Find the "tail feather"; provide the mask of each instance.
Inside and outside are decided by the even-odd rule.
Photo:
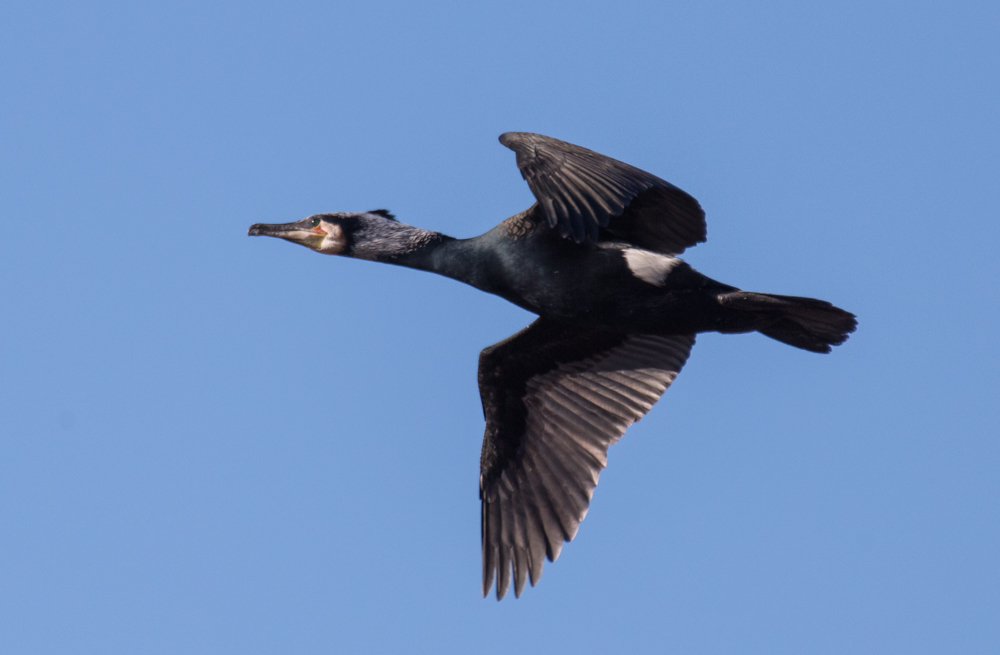
[[[809,298],[739,291],[724,294],[719,297],[720,304],[741,314],[748,313],[752,328],[771,338],[796,347],[814,352],[829,353],[833,346],[841,345],[857,327],[856,316],[825,301]]]

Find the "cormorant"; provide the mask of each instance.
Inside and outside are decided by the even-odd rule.
[[[459,239],[398,222],[388,210],[318,214],[291,224],[253,224],[248,234],[279,237],[319,252],[393,264],[442,274],[501,297],[539,316],[528,328],[480,352],[478,379],[486,424],[480,478],[483,596],[489,592],[496,574],[496,598],[504,597],[513,574],[515,596],[520,596],[526,581],[537,584],[545,557],[554,562],[583,519],[608,451],[630,425],[647,413],[679,373],[699,332],[741,333],[754,331],[799,348],[824,354],[845,341],[856,326],[855,316],[821,300],[743,291],[701,275],[676,256],[707,238],[704,212],[693,196],[652,174],[578,146],[537,134],[510,132],[500,136],[501,143],[516,152],[516,164],[538,202],[476,238]]]

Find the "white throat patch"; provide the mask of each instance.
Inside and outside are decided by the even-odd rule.
[[[342,254],[346,245],[346,239],[340,225],[325,222],[321,225],[326,234],[319,246],[316,250],[324,254]]]
[[[682,261],[677,258],[641,249],[629,248],[623,251],[623,255],[630,270],[636,277],[652,285],[663,286],[671,270]]]

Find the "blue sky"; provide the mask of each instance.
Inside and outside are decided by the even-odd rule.
[[[722,653],[988,652],[1000,649],[1000,484],[997,220],[1000,203],[1000,8],[989,2],[716,3],[7,3],[0,26],[0,650],[11,653],[646,652]],[[708,211],[709,239],[684,257],[709,276],[747,289],[825,298],[859,315],[860,331],[830,356],[811,355],[757,335],[702,335],[685,370],[659,404],[614,447],[580,535],[520,600],[480,599],[477,479],[482,417],[475,380],[478,350],[527,325],[532,316],[496,298],[430,274],[318,255],[280,241],[245,238],[250,223],[294,221],[315,212],[389,207],[403,221],[462,237],[478,234],[532,202],[510,154],[495,139],[508,129],[541,132],[598,150],[656,173],[694,194]]]

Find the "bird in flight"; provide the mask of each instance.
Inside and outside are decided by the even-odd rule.
[[[784,343],[822,354],[843,343],[856,326],[855,316],[822,300],[743,291],[703,276],[676,256],[707,238],[704,211],[692,196],[657,176],[579,146],[537,134],[513,132],[500,135],[500,142],[515,152],[517,165],[537,202],[478,237],[460,239],[398,222],[388,210],[325,213],[287,224],[253,224],[247,234],[281,238],[322,253],[376,261],[437,273],[499,296],[539,316],[530,326],[480,352],[478,380],[486,424],[481,454],[480,486],[483,596],[496,584],[496,598],[503,599],[513,578],[515,596],[539,580],[545,558],[555,561],[564,543],[572,540],[585,516],[609,447],[653,406],[683,368],[698,332],[744,333],[756,331]]]

